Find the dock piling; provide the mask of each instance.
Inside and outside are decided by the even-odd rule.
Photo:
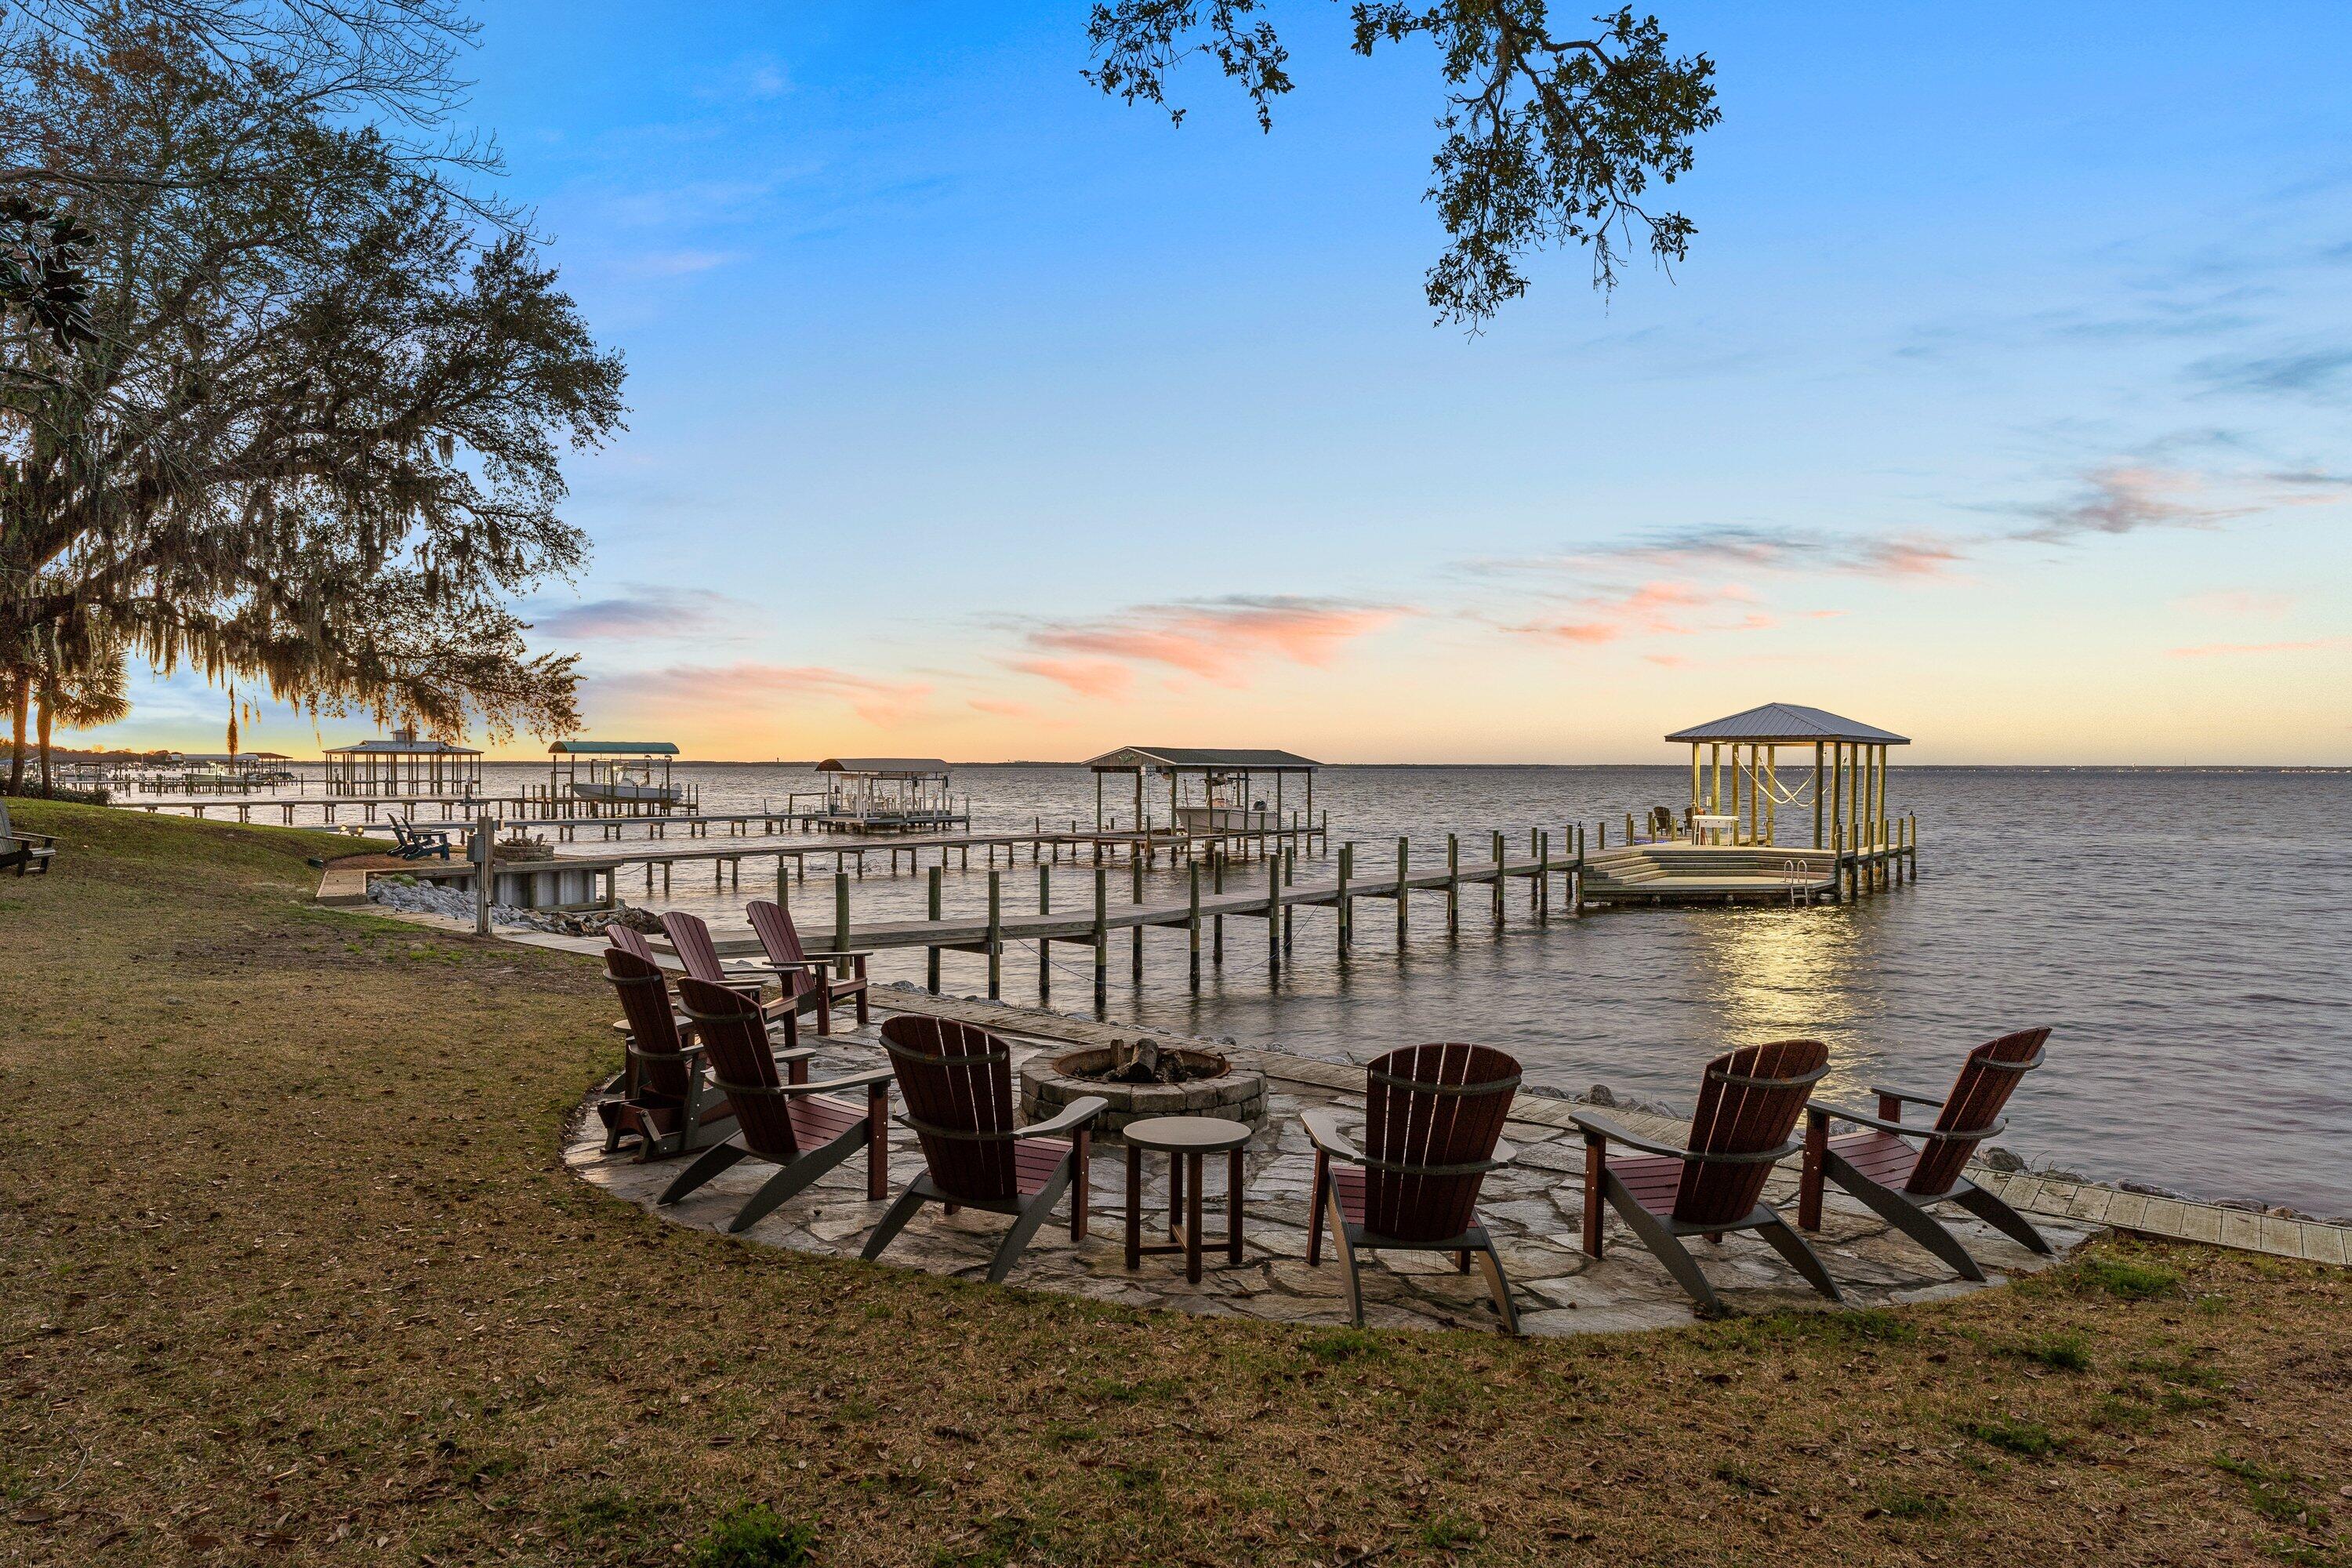
[[[1339,846],[1339,955],[1348,958],[1348,945],[1355,942],[1355,899],[1348,895],[1348,879],[1355,876],[1355,838]]]
[[[927,917],[934,923],[942,920],[942,885],[941,868],[935,867],[929,869]],[[938,994],[940,989],[941,949],[935,943],[928,946],[926,968],[928,991],[934,995]],[[780,881],[782,874],[780,858]]]
[[[1188,862],[1189,898],[1188,933],[1190,981],[1191,988],[1197,994],[1201,982],[1201,892],[1200,866],[1197,860]]]
[[[1002,999],[1003,925],[1001,872],[991,868],[988,872],[988,927],[987,931],[988,984],[989,995],[992,1000]]]
[[[1108,980],[1107,869],[1098,866],[1095,870],[1093,943],[1094,965],[1094,994],[1097,1009],[1107,1005]]]
[[[1396,890],[1394,902],[1398,948],[1402,952],[1407,942],[1409,934],[1407,882],[1409,878],[1410,850],[1409,838],[1401,835],[1397,841]]]
[[[1449,937],[1459,936],[1460,864],[1459,859],[1459,838],[1457,834],[1448,833],[1447,839],[1446,925]]]

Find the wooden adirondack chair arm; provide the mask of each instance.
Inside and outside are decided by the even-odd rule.
[[[1054,1136],[1079,1130],[1107,1108],[1109,1102],[1102,1097],[1085,1096],[1068,1103],[1061,1112],[1048,1121],[1017,1129],[1010,1136],[1015,1141]]]
[[[1808,1117],[1826,1121],[1832,1119],[1850,1122],[1879,1131],[1924,1140],[1931,1142],[1977,1141],[1997,1134],[2005,1129],[2006,1118],[1996,1118],[1990,1126],[1980,1129],[1942,1131],[1925,1124],[1910,1124],[1862,1112],[1853,1109],[1815,1101],[1807,1105]]]
[[[834,951],[804,950],[804,959],[813,962],[830,963],[845,959],[865,959],[870,957],[877,950],[851,950]]]
[[[867,1089],[876,1085],[892,1082],[895,1075],[890,1068],[884,1068],[851,1073],[830,1079],[800,1084],[786,1084],[780,1086],[781,1093],[794,1095],[852,1089]]]
[[[1682,1146],[1670,1144],[1636,1134],[1608,1118],[1587,1112],[1571,1112],[1571,1121],[1585,1133],[1588,1142],[1598,1138],[1618,1142],[1650,1154],[1680,1158],[1692,1158],[1692,1152]]]
[[[1584,1131],[1588,1144],[1604,1139],[1648,1152],[1697,1163],[1727,1164],[1770,1163],[1797,1152],[1802,1147],[1801,1140],[1792,1139],[1772,1149],[1743,1152],[1710,1152],[1675,1146],[1639,1136],[1606,1118],[1580,1111],[1571,1115],[1571,1121]]]
[[[706,1051],[702,1045],[684,1045],[676,1052],[641,1050],[632,1039],[625,1042],[625,1053],[628,1058],[640,1060],[656,1059],[674,1059],[686,1066],[689,1071]]]
[[[54,847],[58,836],[15,828],[13,825],[5,835],[0,835],[0,843],[16,841],[31,846]]]
[[[1328,1109],[1301,1111],[1301,1121],[1310,1140],[1318,1150],[1330,1156],[1353,1163],[1362,1163],[1366,1156],[1340,1130],[1339,1113]]]
[[[1945,1095],[1938,1093],[1930,1093],[1887,1085],[1871,1085],[1869,1092],[1881,1097],[1913,1103],[1940,1108],[1945,1103]]]

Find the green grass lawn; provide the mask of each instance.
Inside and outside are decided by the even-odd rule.
[[[0,1562],[774,1564],[1813,1563],[2352,1563],[2352,1289],[2344,1272],[2191,1248],[2106,1244],[2050,1276],[1936,1308],[1737,1320],[1673,1333],[1511,1342],[1491,1336],[1291,1329],[1144,1313],[785,1253],[672,1226],[574,1182],[557,1163],[561,1127],[587,1083],[616,1064],[613,1000],[587,963],[313,906],[311,857],[351,851],[348,838],[15,802],[23,826],[61,836],[55,872],[0,886]]]

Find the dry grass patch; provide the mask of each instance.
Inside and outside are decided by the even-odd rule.
[[[584,1084],[614,1063],[610,996],[583,963],[311,906],[309,858],[350,847],[326,836],[27,805],[25,826],[63,835],[65,854],[46,881],[0,879],[0,1561],[37,1563],[1229,1563],[1845,1561],[2344,1562],[2352,1293],[2342,1272],[2189,1249],[2109,1245],[2058,1273],[1933,1309],[1736,1319],[1681,1332],[1513,1343],[1491,1336],[1297,1329],[1147,1314],[763,1248],[670,1226],[586,1189],[558,1166],[559,1127]]]

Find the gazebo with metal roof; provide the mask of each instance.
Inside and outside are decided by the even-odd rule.
[[[1107,773],[1131,773],[1135,780],[1135,828],[1145,828],[1144,778],[1147,772],[1167,777],[1171,826],[1192,832],[1260,832],[1281,828],[1284,824],[1283,786],[1287,775],[1303,774],[1306,781],[1306,818],[1313,826],[1313,783],[1319,763],[1283,750],[1127,746],[1089,760],[1084,764],[1095,773],[1097,786],[1097,829],[1104,827],[1103,780]],[[1254,794],[1254,780],[1260,774],[1275,779],[1272,809]],[[1187,786],[1197,780],[1201,797],[1197,803],[1186,802]]]
[[[1911,743],[1906,737],[1813,707],[1776,701],[1671,733],[1664,738],[1691,746],[1689,818],[1696,833],[1704,819],[1729,826],[1734,842],[1771,844],[1777,805],[1811,804],[1814,847],[1843,850],[1885,842],[1887,818],[1886,770],[1888,749]],[[1780,782],[1778,752],[1790,746],[1811,748],[1811,776],[1787,789]]]
[[[399,728],[390,737],[379,737],[349,745],[324,749],[328,794],[367,796],[471,796],[481,790],[481,751],[436,739],[420,739],[414,728]]]

